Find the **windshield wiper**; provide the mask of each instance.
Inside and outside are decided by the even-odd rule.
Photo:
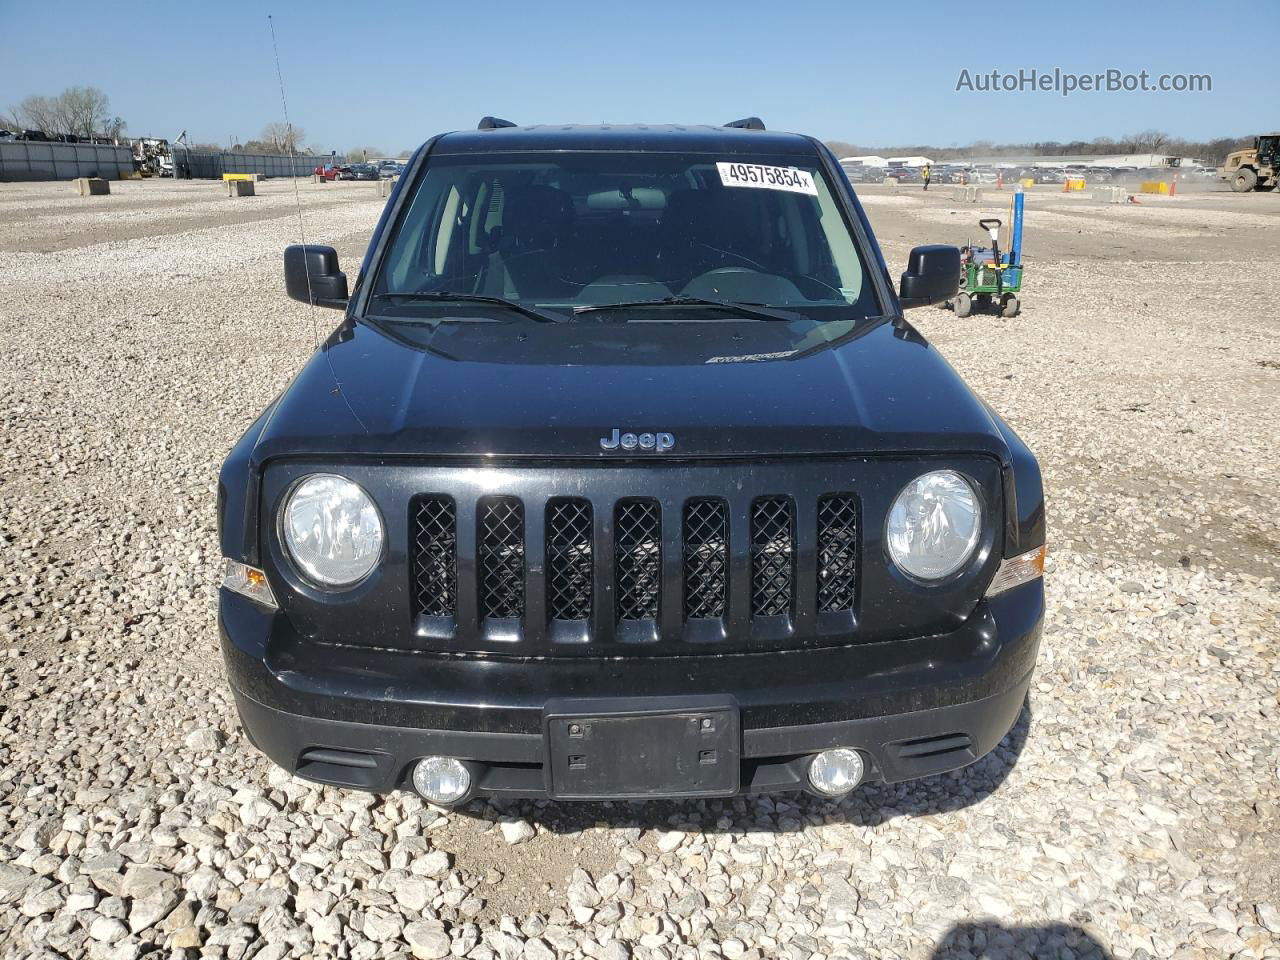
[[[482,303],[502,306],[539,322],[548,323],[560,323],[567,319],[555,314],[542,311],[514,300],[498,296],[444,291],[425,291],[421,292],[388,292],[373,294],[373,300],[388,300],[399,303],[428,302]]]
[[[771,307],[765,304],[749,303],[682,295],[653,299],[574,307],[575,314],[649,307],[681,306],[708,307],[739,313],[746,317],[760,320],[789,322],[808,319],[803,314]]]

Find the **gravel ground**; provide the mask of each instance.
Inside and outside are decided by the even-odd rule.
[[[128,960],[145,955],[274,960],[282,957],[657,958],[1280,957],[1280,670],[1276,654],[1280,536],[1273,504],[1280,408],[1280,196],[1212,194],[1123,208],[1038,192],[1028,202],[1025,315],[1013,321],[918,310],[912,318],[1034,447],[1046,469],[1052,544],[1046,641],[1025,714],[1001,747],[968,770],[911,784],[867,787],[840,803],[794,798],[641,805],[484,805],[446,814],[407,794],[384,798],[311,786],[272,767],[241,736],[218,657],[212,600],[220,573],[213,509],[216,469],[234,439],[300,365],[335,314],[309,311],[283,298],[278,253],[298,236],[291,184],[266,183],[256,199],[226,200],[217,184],[114,184],[111,198],[75,199],[68,184],[0,185],[0,321],[9,333],[0,374],[0,955]],[[954,204],[948,190],[862,190],[895,274],[913,242],[961,242],[1004,204]],[[336,244],[351,275],[381,206],[368,184],[301,185],[308,239]]]

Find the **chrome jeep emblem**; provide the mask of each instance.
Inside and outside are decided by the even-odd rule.
[[[676,441],[673,433],[665,432],[624,433],[614,427],[610,436],[600,438],[600,448],[606,451],[621,449],[626,451],[641,450],[662,453],[673,449]]]

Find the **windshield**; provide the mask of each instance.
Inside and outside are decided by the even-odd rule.
[[[442,157],[432,159],[402,214],[373,289],[379,315],[440,315],[442,300],[414,300],[409,294],[452,293],[500,298],[586,318],[581,308],[680,297],[786,307],[815,320],[847,320],[883,314],[860,253],[816,157],[730,156],[613,151]],[[706,319],[704,310],[666,310],[662,320]],[[660,312],[652,305],[634,310]]]

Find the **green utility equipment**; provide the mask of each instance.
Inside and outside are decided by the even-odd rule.
[[[1002,253],[1000,245],[1001,220],[993,218],[980,220],[978,225],[991,236],[991,248],[967,245],[962,252],[961,290],[950,304],[958,317],[967,317],[976,309],[986,311],[996,306],[1002,316],[1010,318],[1017,316],[1020,310],[1020,301],[1017,295],[1021,290],[1023,269],[1021,260],[1024,193],[1016,192],[1011,199],[1009,241],[1006,252]]]

